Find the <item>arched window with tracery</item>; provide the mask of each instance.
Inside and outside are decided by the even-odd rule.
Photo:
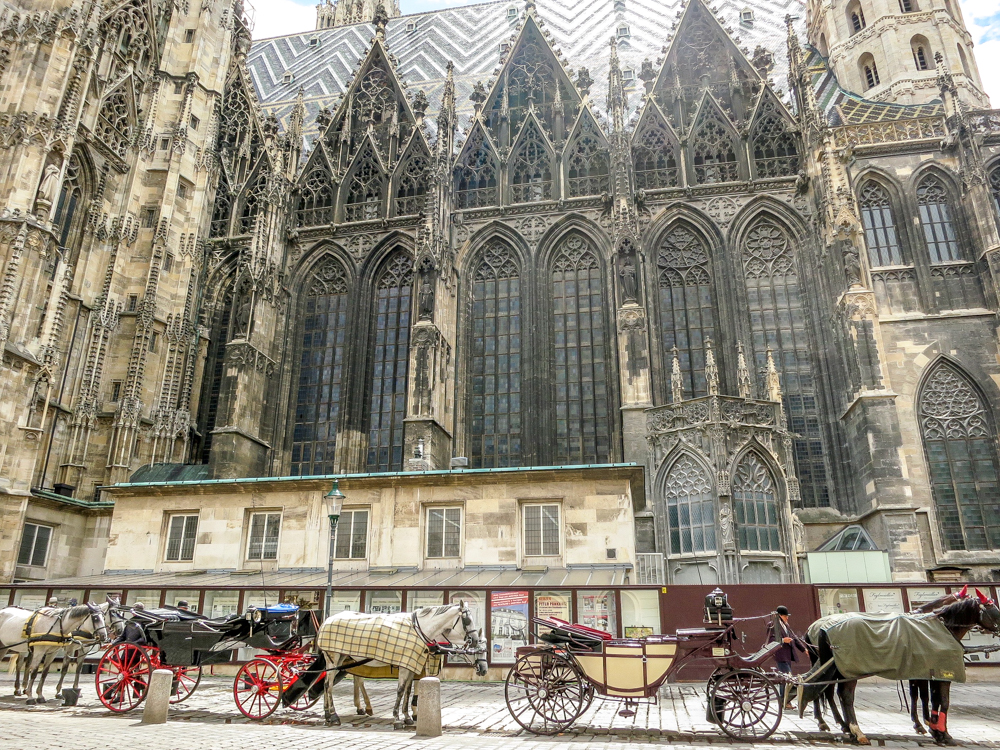
[[[793,445],[803,507],[824,507],[830,505],[827,439],[824,434],[819,401],[819,390],[814,378],[806,309],[801,293],[792,246],[786,233],[770,219],[762,218],[751,225],[742,242],[742,258],[757,372],[766,372],[767,351],[771,349],[781,380],[784,405],[790,431],[794,433]]]
[[[334,191],[330,171],[320,156],[299,187],[301,192],[297,217],[298,226],[313,226],[330,224],[334,222]]]
[[[76,246],[81,235],[79,220],[82,216],[84,196],[84,175],[82,166],[77,154],[73,152],[66,166],[62,187],[55,210],[52,216],[52,221],[58,232],[60,247],[69,248],[71,243]]]
[[[721,117],[713,108],[705,112],[692,139],[691,151],[696,184],[704,184],[737,181],[739,177],[739,163],[736,155],[737,148],[730,130]]]
[[[256,176],[252,177],[246,188],[243,198],[236,230],[238,235],[245,235],[253,232],[267,185],[267,179],[263,163]]]
[[[429,165],[428,159],[422,155],[415,155],[406,161],[398,179],[395,201],[395,212],[397,216],[414,215],[418,214],[423,210],[427,188],[427,184]]]
[[[996,438],[991,419],[983,399],[968,377],[945,360],[935,365],[921,389],[918,411],[934,500],[944,548],[948,550],[983,550],[1000,548],[1000,498]]]
[[[961,260],[961,253],[953,221],[946,188],[937,175],[929,174],[920,181],[917,188],[917,197],[919,216],[931,264],[937,264]]]
[[[740,551],[781,551],[779,512],[775,487],[770,473],[759,457],[751,451],[740,461],[733,476],[731,489]]]
[[[133,117],[128,94],[124,88],[119,88],[107,96],[102,103],[98,115],[95,131],[96,135],[119,157],[125,158],[132,141],[133,129]]]
[[[386,262],[377,278],[374,305],[374,343],[370,378],[369,443],[366,465],[369,472],[399,471],[403,466],[404,421],[406,414],[407,380],[409,356],[409,341],[412,307],[413,260],[405,251],[397,250]]]
[[[233,197],[225,175],[220,175],[219,182],[217,187],[210,226],[210,237],[224,237],[228,235],[232,216],[233,202]]]
[[[707,393],[705,373],[705,341],[715,338],[715,314],[709,258],[704,244],[695,232],[684,226],[675,226],[664,238],[659,247],[657,256],[660,326],[665,372],[671,372],[673,347],[677,347],[686,398],[701,396]]]
[[[670,555],[682,554],[712,552],[716,551],[716,506],[711,483],[704,468],[686,453],[676,461],[668,473],[665,484],[665,496],[669,529]]]
[[[195,454],[196,459],[202,463],[209,463],[213,433],[217,423],[218,409],[225,372],[225,348],[230,339],[234,296],[234,284],[235,280],[232,276],[222,282],[223,291],[215,307],[214,313],[208,321],[211,331],[206,359],[200,404],[199,424],[202,428],[202,442]]]
[[[572,197],[600,195],[610,190],[609,165],[608,152],[593,120],[587,115],[583,121],[568,153],[567,166],[567,195]]]
[[[303,476],[334,473],[337,435],[343,393],[349,294],[348,277],[341,263],[331,257],[320,262],[305,285],[300,340],[300,369],[295,407],[291,461],[291,476]]]
[[[350,179],[345,204],[345,221],[351,222],[378,219],[382,214],[382,199],[384,191],[384,174],[377,162],[375,155],[370,145],[364,149],[359,162]]]
[[[762,106],[752,128],[750,137],[753,150],[755,171],[758,178],[793,176],[797,174],[799,169],[799,159],[796,136],[789,130],[788,125],[779,108],[777,101],[772,97],[768,97]]]
[[[611,344],[605,326],[606,299],[597,251],[581,235],[571,234],[560,242],[552,261],[551,284],[554,342],[554,372],[555,442],[556,464],[606,463],[611,457],[611,407],[609,376],[611,361]]]
[[[473,272],[469,375],[469,425],[470,457],[473,468],[520,466],[522,461],[522,326],[521,273],[517,258],[511,247],[501,240],[493,240],[486,246],[481,260]]]
[[[859,197],[866,243],[868,249],[869,261],[872,267],[878,267],[902,264],[902,257],[890,197],[884,187],[874,180],[868,180],[862,186]]]
[[[481,128],[476,128],[469,138],[464,149],[464,155],[456,168],[455,202],[456,208],[474,208],[498,205],[498,167],[497,162],[486,141],[486,136]]]
[[[534,122],[529,121],[525,128],[512,156],[509,169],[511,188],[511,203],[523,203],[550,199],[552,195],[552,159],[539,129]]]
[[[994,202],[995,208],[997,212],[997,216],[1000,217],[1000,165],[990,170],[989,179],[990,188]]]
[[[646,121],[633,142],[632,150],[637,188],[646,190],[679,186],[678,158],[674,143],[665,125],[650,116]]]
[[[880,79],[876,63],[873,56],[869,53],[865,53],[859,60],[859,70],[866,90],[874,88],[880,85]]]

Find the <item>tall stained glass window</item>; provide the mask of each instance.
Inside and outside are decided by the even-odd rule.
[[[670,554],[713,552],[716,548],[715,522],[716,511],[711,482],[702,466],[685,453],[676,461],[668,474],[665,488],[670,540]]]
[[[474,468],[520,466],[522,453],[521,386],[522,319],[521,312],[520,271],[513,250],[505,243],[495,239],[487,247],[473,277],[472,298],[470,383],[471,387],[470,420],[470,459]]]
[[[74,221],[83,201],[83,171],[77,154],[73,153],[66,168],[62,187],[55,210],[52,215],[52,223],[57,228],[60,246],[66,248],[71,246],[71,231],[78,228]],[[78,239],[72,236],[74,246]]]
[[[862,186],[859,198],[866,241],[871,267],[878,267],[902,264],[902,257],[889,195],[885,189],[875,181],[870,180]]]
[[[666,236],[658,249],[659,299],[660,325],[666,372],[670,373],[673,347],[677,347],[684,384],[684,397],[701,396],[707,393],[705,373],[705,341],[714,337],[714,322],[715,316],[708,256],[704,244],[691,230],[683,226],[676,226]]]
[[[745,455],[738,465],[732,480],[732,491],[740,549],[747,551],[781,551],[780,539],[778,508],[775,489],[770,473],[757,455],[751,452]]]
[[[406,413],[406,403],[413,272],[413,261],[405,252],[398,251],[388,259],[377,279],[375,301],[375,334],[370,396],[369,444],[366,469],[371,472],[399,471],[403,465],[404,420]]]
[[[573,234],[562,240],[552,263],[551,282],[553,313],[554,351],[555,461],[561,464],[603,463],[609,460],[611,453],[611,422],[608,375],[610,345],[604,325],[605,306],[601,269],[596,252],[583,237]]]
[[[917,186],[917,197],[920,220],[931,264],[937,264],[961,260],[961,254],[946,190],[940,179],[934,175],[927,175]]]
[[[320,263],[307,284],[301,335],[299,381],[295,407],[291,469],[291,476],[302,476],[333,473],[338,423],[342,399],[349,292],[347,277],[340,263],[331,258]]]
[[[225,350],[230,337],[234,296],[234,280],[230,279],[214,317],[202,391],[202,413],[201,424],[204,436],[200,449],[200,462],[205,463],[209,462],[213,434],[217,421],[218,409],[225,369]]]
[[[1000,549],[1000,495],[995,435],[983,400],[967,378],[948,362],[939,362],[933,369],[921,391],[918,412],[930,476],[930,480],[944,547],[948,550],[977,550]]]
[[[785,233],[770,220],[760,219],[751,227],[743,241],[742,251],[744,272],[756,363],[759,373],[766,368],[767,349],[771,349],[781,378],[784,404],[790,430],[798,436],[794,438],[795,464],[801,487],[801,501],[804,507],[830,506],[829,473],[826,466],[827,452],[813,375],[807,323],[791,246]]]

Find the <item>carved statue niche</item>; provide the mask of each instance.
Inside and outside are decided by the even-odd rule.
[[[620,262],[619,274],[621,281],[622,300],[626,303],[636,303],[638,299],[638,287],[635,252],[630,242],[626,240],[622,244],[619,250]]]
[[[436,271],[433,260],[429,257],[425,257],[420,263],[419,270],[418,313],[418,319],[422,321],[432,321],[434,312]]]
[[[43,221],[47,219],[51,208],[55,203],[57,199],[60,187],[60,176],[61,170],[59,166],[55,164],[49,164],[45,169],[36,197],[36,210],[39,217]]]

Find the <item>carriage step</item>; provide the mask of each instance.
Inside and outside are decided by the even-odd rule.
[[[619,711],[618,715],[622,717],[631,717],[636,715],[636,711],[626,708]]]

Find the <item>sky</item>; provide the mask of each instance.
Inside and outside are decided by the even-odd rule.
[[[974,50],[983,84],[995,108],[1000,108],[1000,3],[996,0],[960,0],[963,16],[975,43]],[[255,12],[254,38],[264,38],[306,31],[315,28],[315,7],[317,0],[250,0]],[[446,7],[470,4],[469,0],[400,0],[402,14],[409,14],[428,11]]]

